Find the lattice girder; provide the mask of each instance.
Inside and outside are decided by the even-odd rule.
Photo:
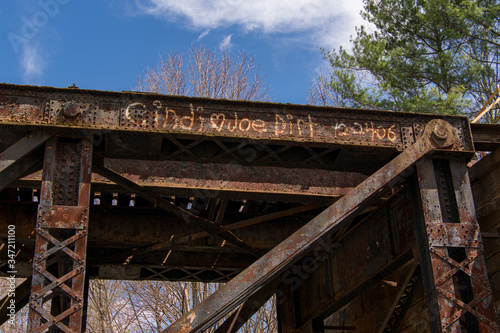
[[[427,300],[429,305],[429,318],[432,332],[460,332],[464,329],[483,332],[499,332],[499,328],[494,319],[491,288],[488,280],[482,240],[475,212],[465,161],[435,161],[427,159],[417,164],[418,184],[422,215],[421,219],[422,223],[417,229],[420,256],[423,264],[423,274]]]
[[[47,143],[45,152],[44,169],[36,229],[35,253],[33,260],[33,274],[29,312],[29,332],[81,332],[84,303],[85,268],[87,244],[92,150],[91,139],[54,138]]]

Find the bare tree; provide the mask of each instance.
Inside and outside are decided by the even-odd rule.
[[[307,98],[308,103],[312,105],[325,106],[333,106],[340,107],[339,96],[333,91],[329,87],[329,78],[322,72],[320,72],[318,77],[310,81],[310,85],[309,94]]]
[[[244,51],[232,52],[228,49],[211,51],[207,46],[202,45],[190,48],[188,58],[177,52],[170,52],[166,57],[160,56],[158,65],[150,70],[146,70],[138,80],[136,90],[175,95],[184,95],[235,100],[243,100],[264,101],[269,100],[269,85],[265,82],[254,57]],[[151,288],[151,282],[130,282],[126,289],[132,302],[139,312],[155,313],[154,318],[160,313],[165,322],[156,323],[157,330],[165,324],[171,324],[217,290],[220,285],[212,283],[158,282],[152,283],[163,286],[159,290]],[[274,297],[270,302],[266,303],[257,314],[241,328],[239,332],[277,332],[277,324]],[[155,325],[149,325],[150,329]]]
[[[172,95],[183,95],[235,100],[243,100],[264,101],[269,100],[269,86],[265,81],[265,77],[260,71],[255,59],[243,50],[233,53],[228,49],[211,51],[207,46],[201,45],[197,47],[191,46],[187,60],[183,54],[174,51],[169,53],[166,57],[160,56],[158,65],[152,69],[146,71],[138,78],[136,89],[140,91],[146,91]]]
[[[140,91],[146,91],[171,95],[188,95],[187,78],[187,73],[183,67],[184,61],[184,56],[175,51],[171,51],[168,55],[166,59],[161,55],[159,57],[159,63],[157,66],[150,70],[145,71],[143,76],[139,77],[137,82],[136,89]]]
[[[131,306],[123,290],[123,282],[111,280],[90,280],[88,308],[87,325],[87,331],[94,333],[106,333],[110,332],[123,333],[141,332],[139,325],[138,318],[131,308]]]

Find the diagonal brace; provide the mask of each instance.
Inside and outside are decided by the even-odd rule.
[[[94,166],[94,171],[106,178],[125,188],[131,192],[137,194],[167,211],[183,219],[186,223],[190,224],[191,223],[213,235],[217,236],[246,251],[258,257],[262,255],[261,251],[253,248],[240,239],[231,232],[212,222],[203,218],[190,213],[178,207],[172,203],[166,200],[156,193],[139,185],[123,176],[108,168],[101,166]]]
[[[272,296],[278,287],[281,281],[281,278],[277,278],[263,288],[257,293],[253,295],[241,305],[239,309],[228,318],[227,318],[225,322],[220,325],[213,333],[236,333]]]
[[[38,131],[27,135],[4,151],[0,153],[0,192],[11,183],[21,177],[35,165],[43,160],[43,156],[37,156],[37,154],[33,154],[37,148],[44,144],[54,134],[50,132],[42,132]]]
[[[281,243],[238,275],[163,332],[165,333],[186,332],[199,332],[204,331],[228,313],[286,270],[315,247],[321,243],[326,236],[330,235],[344,225],[386,190],[397,183],[407,170],[418,160],[435,149],[448,147],[452,146],[457,137],[455,129],[444,120],[434,119],[427,124],[420,139],[359,185]]]

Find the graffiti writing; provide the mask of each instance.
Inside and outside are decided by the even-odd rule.
[[[189,108],[181,108],[165,106],[159,101],[154,101],[152,110],[148,111],[147,105],[140,103],[133,103],[122,109],[124,113],[122,119],[127,122],[126,126],[137,127],[152,126],[162,131],[170,131],[183,133],[193,133],[217,135],[242,136],[255,135],[259,137],[276,138],[288,138],[308,140],[333,138],[344,141],[355,140],[369,142],[386,142],[393,145],[400,137],[398,124],[394,123],[368,121],[336,120],[326,115],[322,117],[309,114],[269,113],[217,110],[208,110],[201,106],[195,106],[191,104]]]
[[[334,127],[334,136],[337,138],[355,136],[362,136],[372,141],[377,140],[383,140],[387,139],[391,142],[395,142],[398,138],[395,124],[389,125],[391,126],[376,125],[372,122],[355,122],[349,123],[341,122],[337,122]]]
[[[242,116],[236,112],[220,112],[216,111],[206,112],[203,107],[194,108],[193,105],[188,113],[170,108],[165,108],[165,120],[162,128],[170,128],[174,130],[183,130],[197,132],[214,131],[218,133],[224,132],[240,134],[252,132],[257,133],[268,133],[274,136],[290,135],[314,137],[315,130],[314,128],[316,124],[312,121],[311,116],[299,117],[288,114],[284,115],[276,114],[270,118],[268,114],[266,119],[252,118],[248,116]]]

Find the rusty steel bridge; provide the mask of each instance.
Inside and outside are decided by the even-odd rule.
[[[499,332],[497,312],[500,302],[500,240],[497,203],[500,198],[500,150],[500,131],[498,125],[470,124],[466,117],[182,97],[133,92],[116,92],[0,84],[0,276],[11,276],[14,262],[16,277],[27,279],[16,288],[16,310],[29,306],[29,332],[84,332],[89,279],[226,282],[221,288],[164,332],[202,332],[232,314],[215,332],[235,332],[272,296],[276,294],[279,332],[302,333],[346,331],[375,332],[417,331],[413,322],[417,315],[427,332]],[[7,322],[10,302],[8,295],[0,302],[0,323]],[[477,161],[477,152],[494,152]]]

